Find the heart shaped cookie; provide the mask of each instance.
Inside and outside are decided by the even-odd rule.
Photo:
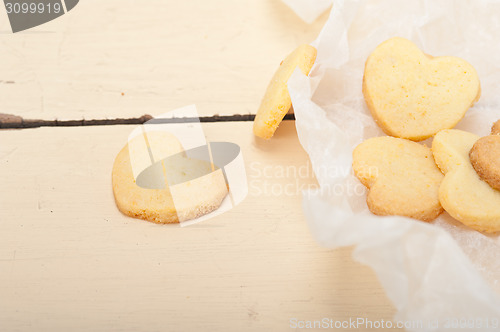
[[[317,51],[314,47],[305,44],[300,46],[296,49],[283,60],[268,86],[254,120],[253,131],[256,136],[266,139],[270,139],[274,134],[286,114],[292,106],[291,98],[289,94],[287,84],[289,79],[296,68],[300,69],[304,75],[308,75],[316,59]]]
[[[367,140],[356,147],[353,153],[353,170],[355,175],[369,190],[367,197],[367,203],[371,212],[378,215],[395,215],[404,216],[425,221],[433,221],[443,210],[439,202],[438,192],[443,176],[435,163],[430,149],[424,145],[407,140],[391,137],[375,137]]]
[[[363,93],[368,107],[378,125],[389,135],[419,141],[431,137],[441,130],[452,128],[461,120],[466,112],[480,96],[480,84],[478,76],[474,68],[467,61],[452,56],[432,57],[425,54],[413,43],[403,38],[396,37],[388,40],[379,45],[371,54],[366,61],[363,81]]]
[[[210,162],[188,158],[181,144],[173,134],[159,131],[151,131],[146,134],[139,135],[131,139],[116,156],[112,171],[112,184],[115,201],[119,210],[126,215],[158,223],[176,223],[194,219],[218,209],[229,192],[222,169],[214,169]]]
[[[475,170],[481,179],[489,184],[493,189],[500,190],[500,127],[500,121],[497,121],[492,129],[492,135],[481,138],[476,142],[470,151],[469,156],[472,165]],[[494,134],[498,132],[499,134]]]
[[[474,169],[469,159],[469,151],[478,140],[478,136],[464,131],[451,129],[439,132],[434,138],[432,148],[435,161],[445,175],[439,190],[439,200],[444,209],[453,217],[464,224],[476,230],[490,233],[500,231],[500,191],[494,189],[481,179]]]
[[[493,126],[492,127],[491,134],[494,135],[500,135],[500,120],[496,122],[495,122]]]

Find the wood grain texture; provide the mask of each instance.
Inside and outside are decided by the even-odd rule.
[[[142,1],[128,0],[85,0],[64,16],[28,31],[11,34],[5,9],[0,6],[0,98],[1,112],[34,119],[51,120],[55,119],[70,120],[138,117],[144,114],[159,115],[172,109],[195,103],[201,115],[255,113],[271,77],[282,59],[300,44],[313,42],[327,18],[327,12],[310,26],[299,19],[285,4],[278,0],[231,1],[227,0],[205,1],[146,0]]]
[[[312,238],[302,215],[300,189],[316,183],[307,167],[307,157],[298,142],[293,121],[285,121],[271,141],[265,142],[253,138],[250,122],[202,124],[210,141],[225,140],[239,144],[243,151],[250,188],[249,196],[236,208],[211,220],[187,227],[154,224],[126,217],[119,212],[114,203],[110,181],[112,162],[134,126],[114,126],[4,130],[0,134],[0,331],[290,331],[290,319],[312,320],[326,317],[341,320],[358,317],[389,320],[395,312],[371,270],[352,261],[349,248],[330,250],[318,246]],[[302,175],[294,175],[293,170],[301,167]]]

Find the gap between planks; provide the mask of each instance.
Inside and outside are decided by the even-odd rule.
[[[202,122],[236,122],[253,121],[255,117],[255,114],[237,115],[226,115],[222,116],[218,115],[210,116],[202,116],[198,118],[189,118],[157,119],[148,114],[135,118],[126,118],[82,120],[56,120],[26,119],[19,116],[0,113],[0,129],[22,129],[44,127],[61,127],[84,126],[124,125],[131,124],[144,124],[146,121],[148,124],[171,123]],[[283,120],[295,120],[294,114],[286,114]]]

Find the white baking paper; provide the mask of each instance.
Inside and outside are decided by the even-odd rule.
[[[371,214],[366,205],[365,189],[353,175],[351,170],[352,152],[355,146],[368,138],[383,135],[368,111],[362,95],[362,81],[364,64],[368,56],[378,44],[394,36],[404,37],[414,41],[426,54],[459,56],[470,62],[477,70],[481,80],[482,96],[456,128],[487,136],[494,121],[500,119],[500,1],[448,1],[354,0],[347,1],[335,0],[329,18],[317,39],[311,44],[318,49],[317,60],[308,78],[296,70],[288,83],[296,118],[296,124],[300,142],[308,153],[321,189],[304,193],[303,208],[312,232],[319,242],[327,247],[355,246],[353,255],[356,260],[368,265],[375,271],[388,296],[397,309],[396,320],[407,321],[422,321],[423,325],[408,329],[414,331],[445,331],[456,322],[467,330],[491,331],[499,329],[499,325],[492,326],[492,321],[500,319],[500,241],[498,236],[488,236],[464,227],[445,213],[433,223],[429,224],[401,217],[379,217]]]

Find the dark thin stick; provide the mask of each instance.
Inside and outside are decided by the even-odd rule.
[[[232,115],[222,116],[218,115],[210,116],[204,116],[197,118],[187,118],[155,119],[150,115],[147,114],[137,118],[96,119],[92,120],[51,120],[29,119],[23,119],[22,117],[8,114],[0,114],[0,129],[19,129],[45,127],[62,127],[85,126],[127,125],[135,125],[147,123],[150,124],[173,123],[206,122],[236,122],[253,121],[256,116],[251,114],[243,115]],[[295,120],[294,114],[286,114],[283,120]]]

